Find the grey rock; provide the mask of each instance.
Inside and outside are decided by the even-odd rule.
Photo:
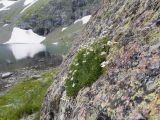
[[[14,74],[10,72],[5,72],[7,73],[4,73],[1,75],[2,79],[5,79],[12,76]]]
[[[37,79],[41,78],[41,75],[34,75],[30,77],[33,79]]]
[[[148,92],[151,92],[156,89],[156,83],[155,85],[154,81],[150,81],[146,83],[146,88]]]
[[[148,66],[148,73],[147,73],[150,77],[158,75],[160,72],[160,62],[155,62],[157,63],[151,64]]]
[[[97,120],[111,120],[111,118],[107,115],[103,113],[99,113],[96,119]]]

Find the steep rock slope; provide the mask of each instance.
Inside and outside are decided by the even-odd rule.
[[[74,119],[83,120],[124,120],[122,119],[131,120],[159,120],[160,116],[160,52],[160,0],[104,0],[99,10],[95,13],[85,29],[83,34],[77,38],[70,52],[61,67],[62,69],[60,73],[54,78],[54,82],[46,94],[41,113],[41,120],[70,120]],[[107,55],[103,73],[96,82],[91,85],[80,90],[76,96],[72,97],[67,97],[66,92],[65,83],[70,69],[69,64],[71,64],[78,50],[82,46],[98,40],[106,36],[109,40],[108,45],[110,45],[109,55]]]
[[[73,23],[76,20],[85,16],[92,14],[98,8],[99,4],[99,0],[39,0],[39,1],[23,12],[19,25],[21,28],[28,29],[33,29],[34,32],[39,34],[42,35],[46,35],[52,31],[57,27],[65,25],[69,25]]]

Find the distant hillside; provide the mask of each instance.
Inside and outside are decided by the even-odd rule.
[[[47,35],[55,30],[60,27],[65,27],[71,25],[75,21],[85,16],[90,15],[96,11],[94,10],[97,10],[99,6],[99,0],[18,0],[11,5],[7,7],[7,9],[0,11],[0,42],[4,42],[10,38],[10,33],[11,35],[12,30],[15,26],[24,29],[31,29],[36,33],[40,35]]]
[[[25,11],[24,12],[21,17],[22,18],[20,23],[19,24],[20,27],[26,29],[33,29],[34,32],[39,34],[41,35],[45,35],[49,33],[55,29],[57,27],[64,25],[69,25],[75,21],[76,20],[84,16],[92,14],[98,7],[99,5],[99,0],[60,0],[62,1],[56,0],[40,0],[37,2]]]

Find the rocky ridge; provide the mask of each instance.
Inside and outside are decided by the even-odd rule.
[[[86,26],[83,34],[77,38],[66,59],[61,66],[62,70],[56,77],[53,84],[49,89],[45,97],[41,113],[41,119],[44,120],[75,120],[73,119],[82,120],[91,120],[95,119],[100,120],[149,120],[159,120],[160,116],[160,78],[159,80],[160,72],[160,24],[160,1],[158,0],[104,0],[99,10],[93,14],[93,16],[87,26]],[[112,42],[118,43],[111,45],[110,53],[105,57],[109,64],[104,67],[105,73],[93,84],[89,87],[81,89],[81,90],[76,97],[67,97],[64,85],[68,74],[69,65],[72,61],[78,49],[82,46],[103,37],[108,35],[108,39]]]
[[[19,26],[20,27],[24,29],[32,29],[34,32],[39,34],[40,35],[46,35],[52,31],[56,29],[55,28],[62,26],[67,26],[71,24],[76,20],[88,15],[92,14],[98,8],[99,4],[99,0],[60,0],[62,1],[56,0],[47,0],[49,1],[48,4],[47,4],[43,6],[39,9],[32,13],[29,12],[23,13],[22,18],[20,21]],[[34,5],[33,6],[34,8]],[[32,10],[32,7],[31,8]]]

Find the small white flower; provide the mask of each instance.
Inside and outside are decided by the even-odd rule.
[[[80,48],[83,49],[84,49],[88,47],[87,45],[84,45]]]
[[[114,44],[115,44],[119,43],[117,42],[108,41],[107,44],[108,45],[110,46]]]
[[[72,76],[71,81],[73,81],[73,77]]]
[[[91,47],[89,50],[89,51],[93,52],[94,51]]]
[[[86,61],[81,61],[84,63],[86,63]]]
[[[105,66],[106,65],[102,65],[101,63],[101,67],[104,68]]]
[[[78,63],[76,64],[74,65],[77,66],[80,64]]]
[[[75,87],[75,83],[74,84],[73,82],[72,87]]]
[[[102,51],[104,52],[101,52],[101,54],[102,56],[107,54],[105,53],[107,52]]]
[[[66,80],[67,78],[67,76],[63,76],[62,79],[62,80]]]
[[[102,34],[103,35],[107,33],[107,31],[103,31]]]
[[[84,54],[84,57],[88,56],[86,55],[88,54]]]
[[[74,72],[70,70],[69,73],[70,73]]]
[[[109,62],[110,61],[105,61],[101,63],[101,67],[103,68],[106,67],[107,64],[108,66]]]
[[[89,55],[91,53],[87,52],[86,55]]]
[[[113,44],[110,40],[109,42],[108,40],[107,45],[111,46]]]
[[[71,74],[73,75],[78,71],[76,70]]]

